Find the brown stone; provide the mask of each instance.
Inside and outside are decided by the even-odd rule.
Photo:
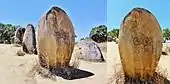
[[[130,77],[143,79],[153,75],[154,74],[161,55],[162,43],[162,39],[160,26],[158,22],[152,13],[145,9],[141,8],[135,8],[129,12],[126,16],[121,24],[119,35],[119,41],[118,45],[119,47],[119,51],[123,68],[125,75],[129,76]]]
[[[71,57],[75,42],[75,37],[74,28],[71,21],[70,21],[69,17],[66,13],[65,11],[58,7],[52,7],[46,14],[41,17],[39,23],[38,22],[37,39],[37,45],[38,53],[40,64],[42,67],[46,68],[50,68],[67,67],[69,64],[69,60],[70,62]]]

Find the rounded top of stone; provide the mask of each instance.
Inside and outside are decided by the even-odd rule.
[[[47,18],[47,16],[51,13],[55,11],[58,12],[63,12],[65,14],[67,13],[61,8],[57,6],[53,6],[49,9],[51,10],[48,10],[48,11],[45,16],[46,16],[46,20]]]
[[[51,10],[55,10],[59,12],[60,11],[61,11],[66,14],[66,13],[62,8],[55,6],[54,5],[51,9]]]
[[[32,24],[28,24],[27,27],[29,26],[34,27]]]
[[[140,13],[144,12],[149,14],[153,16],[153,14],[148,10],[144,8],[138,7],[133,8],[128,14],[127,14],[123,20],[123,24],[124,23],[126,18],[132,14],[132,12],[136,12]]]
[[[61,12],[61,11],[66,14],[66,12],[61,8],[57,6],[52,6],[48,12],[47,11],[47,15],[53,11]]]
[[[152,14],[150,11],[144,8],[138,7],[134,8],[131,10],[134,11],[141,12],[142,11]]]

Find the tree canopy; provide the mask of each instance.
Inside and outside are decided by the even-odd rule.
[[[119,30],[120,29],[114,29],[116,28],[113,29],[107,33],[108,36],[112,36],[114,38],[118,38]]]
[[[165,40],[170,40],[170,29],[168,28],[166,28],[162,30],[163,38],[165,38]]]
[[[98,26],[97,26],[93,28],[92,29],[90,32],[89,37],[94,41],[99,43],[104,42],[108,41],[107,40],[107,27],[104,25],[100,25]]]
[[[0,43],[3,43],[4,41],[8,43],[11,43],[12,38],[15,34],[15,29],[16,31],[17,26],[10,24],[6,24],[0,23]]]
[[[113,41],[117,38],[118,38],[119,33],[119,29],[113,28],[112,30],[107,32],[107,40],[109,41]]]

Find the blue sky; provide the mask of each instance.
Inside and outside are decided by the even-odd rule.
[[[119,28],[121,22],[124,17],[132,8],[137,7],[142,7],[147,9],[151,11],[155,16],[160,24],[161,27],[164,28],[170,27],[170,0],[1,0],[0,7],[0,22],[5,23],[9,23],[17,25],[21,25],[24,27],[29,23],[33,23],[36,27],[40,18],[50,7],[55,5],[60,7],[64,9],[70,17],[71,20],[75,28],[75,32],[79,39],[88,35],[91,29],[92,28],[100,24],[107,24],[108,30],[110,30],[114,28]]]
[[[151,12],[152,12],[158,21],[162,29],[163,28],[170,28],[170,0],[107,0],[107,22],[108,30],[110,30],[114,28],[119,28],[120,26],[120,24],[124,17],[129,11],[135,7],[142,7],[149,10]]]
[[[33,24],[36,26],[41,16],[52,6],[58,6],[62,8],[66,11],[70,18],[75,28],[75,32],[78,37],[78,39],[89,35],[90,30],[95,26],[102,24],[107,24],[107,1],[105,0],[1,0],[0,7],[0,22],[4,23],[8,23],[18,25],[20,25],[24,27],[29,23]]]

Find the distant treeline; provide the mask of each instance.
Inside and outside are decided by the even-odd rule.
[[[2,43],[11,44],[14,38],[15,32],[15,31],[19,26],[20,28],[19,24],[18,26],[10,24],[6,24],[0,23],[0,43]]]
[[[79,40],[92,40],[98,43],[110,41],[115,41],[118,36],[119,30],[120,29],[112,29],[111,31],[107,31],[107,27],[104,25],[101,25],[97,26],[93,28],[92,29],[90,32],[88,37],[82,38]]]
[[[97,26],[91,29],[90,33],[89,31],[89,36],[88,36],[84,38],[79,39],[82,40],[92,40],[99,43],[104,42],[111,41],[115,41],[119,34],[119,29],[117,28],[112,28],[112,30],[108,31],[107,32],[107,28],[106,25],[101,25]],[[16,29],[19,28],[21,28],[21,26],[19,25],[6,24],[0,23],[0,43],[5,43],[9,44],[13,43],[14,38]],[[166,40],[170,40],[170,28],[162,28],[161,32],[162,30],[162,32],[164,43]]]
[[[81,40],[92,40],[98,43],[105,42],[107,41],[107,27],[104,25],[100,25],[98,26],[97,26],[91,29],[90,33],[89,31],[89,36],[84,38],[79,39]]]
[[[113,28],[109,31],[107,31],[107,27],[104,25],[101,25],[97,26],[93,28],[92,29],[89,35],[89,37],[83,38],[81,39],[85,39],[89,40],[89,38],[90,38],[95,41],[99,43],[102,42],[111,41],[115,41],[116,42],[117,37],[118,39],[119,33],[119,29],[117,28]],[[170,28],[163,28],[161,29],[163,38],[163,42],[166,42],[166,40],[170,40]]]
[[[119,29],[117,28],[113,28],[112,30],[107,32],[107,35],[108,41],[114,41],[116,37],[117,39],[119,34]],[[162,31],[163,41],[166,42],[166,40],[170,40],[170,28],[162,28],[161,31]]]

